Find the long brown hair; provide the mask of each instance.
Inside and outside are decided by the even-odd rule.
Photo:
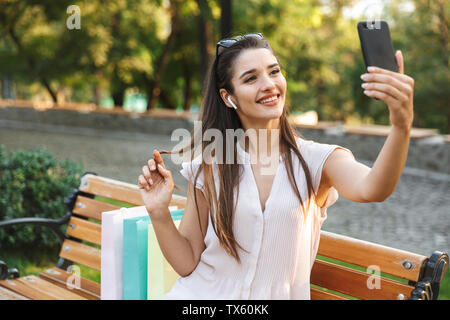
[[[235,91],[231,83],[233,62],[244,49],[265,48],[274,53],[267,40],[251,37],[244,37],[222,52],[218,58],[216,57],[210,66],[205,84],[204,98],[202,102],[200,117],[201,123],[201,132],[193,132],[193,136],[189,146],[174,152],[161,151],[162,154],[183,153],[190,150],[191,159],[194,159],[195,141],[201,141],[201,147],[202,155],[206,147],[216,141],[204,141],[200,139],[208,129],[215,129],[220,131],[225,138],[227,129],[243,129],[240,119],[236,111],[226,106],[219,93],[219,89],[224,88],[231,94]],[[242,164],[237,163],[237,156],[236,143],[234,143],[233,160],[231,164],[226,163],[218,164],[219,185],[220,189],[217,196],[211,162],[202,161],[194,179],[194,187],[201,172],[204,174],[204,184],[205,198],[210,209],[209,214],[215,232],[222,247],[240,263],[237,247],[242,248],[235,239],[232,226],[235,209],[234,204],[234,189],[237,185],[237,195],[239,195],[239,182],[242,171]],[[297,155],[305,174],[308,192],[308,209],[311,197],[314,193],[311,176],[306,163],[297,146],[296,137],[301,135],[295,134],[287,119],[287,112],[285,107],[280,118],[280,143],[281,153],[287,161],[287,170],[289,181],[297,196],[306,216],[306,210],[295,180],[290,149]],[[194,188],[195,202],[198,213],[197,194],[198,188]],[[224,156],[228,148],[226,143],[222,143]],[[201,229],[200,217],[199,222]]]

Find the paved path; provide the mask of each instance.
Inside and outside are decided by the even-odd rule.
[[[382,203],[361,204],[352,202],[342,197],[328,210],[328,217],[323,226],[324,230],[338,233],[426,255],[430,255],[435,250],[450,252],[450,180],[449,175],[430,174],[421,170],[406,168],[394,192],[389,199]],[[170,141],[170,137],[158,135],[144,135],[116,132],[106,132],[93,130],[85,131],[84,135],[77,129],[48,126],[43,128],[31,127],[24,129],[13,128],[18,124],[7,124],[2,121],[0,128],[0,142],[9,150],[36,148],[41,145],[54,153],[60,159],[69,158],[76,161],[82,161],[85,171],[93,171],[98,174],[136,184],[142,167],[150,157],[154,148],[170,150],[176,143]],[[169,156],[165,156],[167,167],[171,170],[176,184],[186,189],[187,183],[179,172],[180,166],[170,162]],[[370,166],[371,163],[360,160]]]

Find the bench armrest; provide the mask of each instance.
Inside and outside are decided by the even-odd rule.
[[[412,292],[410,299],[413,300],[437,300],[439,294],[440,286],[444,276],[448,269],[449,265],[449,258],[448,254],[440,251],[435,251],[424,263],[422,267],[422,275],[420,280],[416,283],[415,288]]]
[[[10,279],[14,279],[19,277],[19,271],[15,268],[8,269],[8,268],[5,262],[0,260],[0,280]]]
[[[66,215],[59,219],[54,219],[38,218],[34,217],[24,218],[12,219],[4,221],[0,221],[0,228],[5,227],[9,227],[15,225],[30,224],[47,227],[51,229],[55,233],[59,240],[61,245],[65,239],[65,235],[61,232],[62,231],[58,228],[68,222],[71,216],[70,210]]]

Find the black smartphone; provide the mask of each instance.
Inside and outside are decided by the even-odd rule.
[[[366,71],[368,66],[375,66],[397,72],[399,71],[396,60],[388,26],[387,22],[382,20],[374,20],[372,21],[362,21],[358,22],[357,26],[362,52],[366,67]]]

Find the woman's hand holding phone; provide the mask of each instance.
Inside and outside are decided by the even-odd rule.
[[[174,189],[174,182],[170,171],[166,169],[160,153],[156,150],[153,150],[154,159],[150,159],[146,165],[142,169],[142,175],[139,176],[138,180],[138,184],[144,204],[152,219],[167,218],[168,207],[172,198],[172,194]]]
[[[395,54],[399,72],[395,72],[378,67],[370,66],[367,69],[368,73],[361,75],[361,79],[365,82],[362,85],[365,95],[384,101],[388,106],[390,114],[390,120],[393,126],[409,131],[412,126],[413,118],[414,114],[413,107],[414,79],[409,76],[404,74],[404,63],[402,54],[399,49]]]

